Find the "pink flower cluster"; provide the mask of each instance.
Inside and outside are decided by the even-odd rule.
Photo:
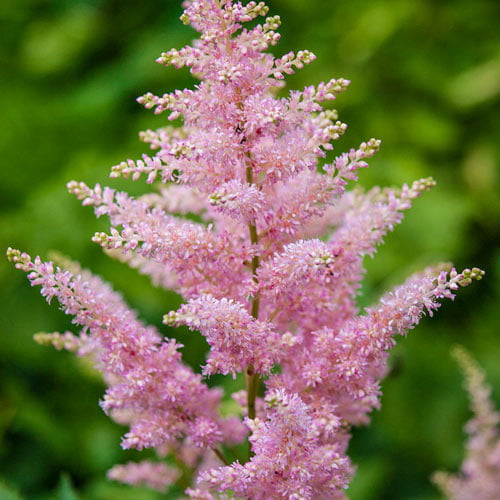
[[[163,463],[156,463],[149,461],[143,461],[138,463],[132,462],[122,465],[118,465],[109,470],[107,474],[108,478],[132,485],[145,486],[158,491],[162,492],[177,479],[179,475],[179,471],[170,467]]]
[[[28,254],[9,249],[8,255],[18,268],[27,272],[32,285],[41,285],[41,293],[50,302],[54,297],[58,300],[65,313],[73,316],[73,323],[82,327],[78,343],[69,343],[69,334],[44,334],[41,340],[74,350],[75,345],[80,355],[90,355],[96,360],[96,368],[104,374],[109,386],[101,404],[105,412],[120,422],[131,426],[123,442],[125,448],[157,447],[171,443],[181,436],[189,436],[199,448],[216,445],[224,440],[224,431],[230,427],[218,416],[217,408],[220,403],[221,391],[217,389],[208,389],[200,377],[181,361],[181,356],[178,350],[182,346],[170,339],[164,339],[154,327],[146,326],[139,321],[135,313],[126,306],[120,296],[98,278],[81,269],[77,274],[54,266],[52,262],[42,262],[38,257],[32,260]],[[238,425],[233,431],[238,432]]]
[[[9,248],[8,256],[49,301],[54,297],[82,330],[79,336],[69,332],[38,335],[38,341],[91,356],[109,384],[101,406],[111,417],[131,427],[123,441],[124,448],[155,448],[159,457],[171,456],[188,468],[177,472],[159,462],[114,467],[110,478],[162,489],[181,478],[192,482],[186,493],[192,499],[238,498],[265,499],[343,499],[354,470],[346,453],[352,426],[367,423],[372,409],[379,407],[380,383],[387,370],[387,358],[396,338],[414,327],[425,313],[432,315],[444,297],[452,299],[456,290],[483,276],[478,268],[459,273],[450,266],[438,266],[419,273],[362,312],[355,301],[364,272],[363,260],[402,219],[413,200],[434,185],[433,179],[423,179],[397,189],[345,190],[381,145],[374,138],[325,164],[326,153],[346,129],[334,110],[322,106],[347,88],[348,80],[335,79],[278,97],[284,77],[316,59],[308,50],[275,58],[265,50],[278,42],[279,16],[267,17],[262,24],[243,25],[269,12],[264,2],[239,3],[231,0],[185,0],[182,21],[201,33],[193,45],[161,54],[157,62],[178,68],[186,66],[201,82],[193,89],[140,97],[139,103],[182,123],[140,135],[155,153],[114,166],[110,177],[122,176],[155,184],[154,191],[138,198],[110,189],[71,181],[67,188],[85,205],[92,206],[97,216],[109,216],[110,230],[93,238],[105,251],[151,277],[155,284],[176,290],[187,302],[164,317],[166,325],[185,325],[204,336],[210,348],[202,374],[245,375],[246,388],[231,395],[243,406],[237,415],[221,418],[222,389],[209,389],[202,377],[182,362],[178,344],[140,322],[118,294],[98,278],[66,261],[57,266]],[[239,456],[233,463],[225,457],[236,457],[233,446],[248,437],[250,456]]]
[[[466,430],[468,437],[466,455],[459,474],[454,475],[438,471],[433,478],[444,494],[451,500],[494,500],[498,497],[500,490],[500,413],[496,411],[491,400],[491,388],[486,384],[484,374],[480,367],[471,357],[464,348],[456,347],[454,353],[465,375],[465,384],[471,400],[471,408],[474,414],[473,418],[467,423]]]

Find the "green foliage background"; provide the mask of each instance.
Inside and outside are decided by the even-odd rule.
[[[458,342],[469,348],[488,373],[496,401],[500,404],[499,234],[500,90],[500,3],[495,0],[334,0],[269,0],[271,13],[282,15],[282,40],[274,53],[309,48],[319,59],[288,81],[292,89],[340,75],[353,81],[349,91],[335,102],[350,129],[337,148],[338,152],[371,137],[382,138],[383,148],[360,178],[363,185],[396,185],[432,174],[439,185],[417,202],[402,225],[391,234],[375,258],[367,262],[368,272],[362,303],[366,304],[411,272],[440,260],[452,260],[459,268],[475,265],[487,270],[486,279],[460,292],[454,303],[446,303],[435,319],[425,321],[405,340],[401,340],[392,358],[394,369],[384,385],[383,409],[375,414],[370,428],[355,430],[351,453],[359,469],[350,494],[352,500],[407,499],[429,500],[441,498],[428,479],[436,468],[455,470],[461,461],[464,437],[462,427],[469,415],[458,369],[448,355],[451,346]],[[204,341],[161,327],[161,315],[179,304],[179,297],[151,287],[145,278],[104,256],[90,240],[94,232],[107,227],[66,192],[65,185],[70,179],[106,183],[110,166],[146,151],[137,139],[138,130],[162,126],[164,119],[142,109],[134,99],[146,91],[161,92],[194,85],[187,72],[162,68],[153,62],[161,51],[189,43],[195,34],[179,22],[180,2],[169,0],[5,0],[0,3],[0,162],[0,248],[11,246],[44,256],[53,248],[72,257],[113,283],[145,319],[190,345],[183,351],[187,360],[197,367],[204,357]],[[0,481],[0,498],[51,499],[134,500],[162,498],[157,494],[113,484],[103,478],[112,464],[137,458],[138,454],[120,450],[119,442],[123,429],[109,421],[96,404],[104,387],[88,365],[66,353],[55,352],[32,342],[33,332],[63,330],[71,324],[55,305],[49,306],[4,259],[0,264]],[[138,193],[142,185],[113,180],[112,185]]]

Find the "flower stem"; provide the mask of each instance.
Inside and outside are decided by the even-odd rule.
[[[260,295],[258,292],[252,297],[251,302],[252,306],[251,311],[252,316],[256,319],[258,319],[259,311],[260,299]],[[256,284],[258,284],[258,279],[256,273],[257,269],[260,264],[259,255],[252,256],[252,269],[253,279]],[[249,227],[251,243],[256,245],[258,242],[258,237],[257,233],[256,226],[250,223]]]
[[[258,375],[254,371],[254,365],[248,365],[246,374],[247,392],[247,410],[248,418],[253,419],[255,418],[255,402],[259,379]],[[251,313],[254,318],[258,319],[259,312],[260,298],[259,293],[256,293],[251,299]],[[252,266],[253,280],[258,284],[258,279],[256,275],[256,271],[259,265],[259,257],[255,255],[252,259]],[[252,243],[258,243],[258,238],[255,225],[249,225],[251,240]]]
[[[219,449],[214,447],[212,450],[215,454],[221,461],[223,464],[227,466],[231,464],[230,463]]]
[[[254,419],[256,415],[255,406],[255,402],[256,398],[259,379],[257,374],[254,373],[254,369],[253,365],[248,365],[247,370],[247,375],[246,379],[247,383],[247,402],[248,418]]]
[[[255,404],[260,377],[254,372],[254,366],[250,364],[247,367],[246,375],[247,397],[247,417],[254,420],[256,415]],[[251,299],[251,313],[254,318],[258,320],[260,300],[260,294],[257,292]],[[259,255],[252,256],[252,273],[253,279],[256,284],[258,283],[257,270],[260,264]],[[250,240],[253,245],[257,245],[259,240],[256,225],[254,223],[249,225]],[[249,164],[246,169],[246,179],[249,184],[253,184],[253,175],[252,168]],[[251,457],[251,448],[249,454]]]

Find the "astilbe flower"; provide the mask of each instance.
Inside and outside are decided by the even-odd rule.
[[[137,100],[146,107],[183,123],[140,134],[154,152],[136,161],[130,159],[112,167],[111,177],[124,177],[159,184],[158,189],[137,198],[110,188],[70,181],[67,189],[86,205],[92,206],[97,216],[109,216],[111,229],[92,238],[109,254],[150,276],[154,284],[176,290],[187,303],[163,316],[166,325],[184,325],[203,334],[210,348],[203,375],[245,373],[246,389],[232,395],[243,407],[240,415],[222,419],[219,414],[222,391],[208,388],[202,378],[182,363],[177,342],[162,337],[154,328],[143,325],[110,287],[88,272],[63,264],[60,268],[12,249],[7,254],[49,301],[53,296],[83,329],[79,336],[70,332],[37,335],[38,341],[93,357],[108,384],[102,407],[115,419],[130,426],[123,447],[154,447],[160,457],[170,454],[191,469],[192,483],[185,493],[195,499],[232,498],[341,499],[354,470],[346,454],[351,426],[368,423],[371,410],[379,407],[380,381],[386,375],[388,354],[398,336],[407,334],[426,312],[431,316],[443,298],[453,298],[456,290],[483,276],[478,268],[459,273],[450,266],[439,266],[420,272],[361,313],[355,300],[364,274],[363,257],[371,255],[417,197],[434,185],[433,179],[422,179],[399,189],[345,190],[381,146],[374,138],[324,164],[326,154],[346,129],[334,110],[322,107],[347,88],[349,81],[339,78],[278,97],[284,77],[316,59],[308,50],[275,58],[265,50],[279,42],[279,16],[267,17],[264,22],[245,29],[244,24],[268,13],[264,2],[241,3],[230,0],[185,1],[182,21],[201,33],[193,45],[163,53],[157,62],[179,68],[185,66],[201,81],[194,89],[179,90],[159,96],[148,93]],[[115,467],[109,476],[132,484],[145,483],[164,489],[176,474],[157,464]],[[251,453],[229,464],[224,448],[243,441],[248,434]]]
[[[150,488],[161,492],[166,490],[179,476],[179,470],[169,467],[163,463],[156,463],[149,461],[143,461],[138,463],[132,462],[122,465],[118,465],[109,470],[107,474],[108,478],[132,485],[146,486]]]
[[[125,304],[120,296],[98,278],[83,270],[76,275],[49,262],[42,262],[38,257],[32,260],[28,254],[9,249],[9,257],[18,268],[27,272],[32,285],[41,285],[41,293],[49,302],[55,297],[66,314],[74,315],[73,322],[83,327],[77,350],[84,355],[92,354],[96,361],[96,367],[106,375],[109,385],[101,405],[105,411],[122,421],[125,413],[131,428],[123,442],[124,448],[156,447],[174,440],[179,435],[191,436],[199,447],[212,446],[223,440],[221,421],[216,411],[221,395],[218,389],[208,389],[199,376],[180,361],[179,345],[174,340],[163,339],[154,327],[144,326]],[[37,336],[44,343],[52,343],[74,351],[75,342],[67,343],[73,338],[68,332],[63,335],[56,333]],[[211,432],[200,431],[208,426]]]
[[[284,389],[269,392],[266,398],[267,408],[265,422],[258,418],[246,421],[252,432],[250,439],[255,455],[244,466],[237,463],[232,466],[210,471],[202,475],[202,479],[213,485],[221,485],[225,489],[234,491],[237,496],[254,499],[285,498],[296,500],[307,498],[344,498],[343,491],[347,485],[351,471],[349,462],[337,443],[326,444],[322,442],[319,422],[314,413],[296,394],[290,394]]]
[[[456,347],[453,352],[465,375],[465,385],[470,398],[473,417],[466,425],[466,430],[468,437],[466,448],[466,456],[462,464],[461,471],[455,475],[443,472],[436,472],[432,478],[449,500],[497,500],[500,490],[500,413],[496,411],[491,399],[491,388],[486,384],[484,372],[477,363],[463,347]]]

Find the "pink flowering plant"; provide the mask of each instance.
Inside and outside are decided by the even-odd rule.
[[[191,46],[161,54],[157,63],[188,68],[201,82],[192,89],[179,90],[159,96],[148,93],[138,99],[143,106],[182,124],[140,134],[154,152],[136,161],[128,160],[112,168],[111,177],[143,178],[155,188],[151,193],[135,198],[111,188],[71,181],[67,187],[82,203],[110,220],[110,232],[96,234],[93,239],[111,255],[150,276],[154,284],[177,291],[186,302],[179,309],[165,314],[164,323],[170,326],[184,325],[205,337],[210,349],[200,375],[181,360],[180,344],[141,322],[118,293],[100,279],[63,258],[51,263],[10,248],[7,255],[50,302],[54,297],[81,332],[39,334],[36,340],[92,358],[108,385],[101,406],[110,417],[129,428],[122,441],[123,448],[154,448],[159,459],[114,466],[108,477],[127,483],[144,484],[164,492],[171,485],[183,485],[188,499],[343,499],[354,472],[347,450],[352,427],[369,423],[370,412],[380,406],[380,383],[388,371],[387,359],[397,337],[408,333],[427,312],[431,316],[444,298],[452,300],[457,289],[481,278],[483,272],[475,268],[458,272],[447,264],[426,269],[384,295],[379,301],[361,312],[355,299],[364,273],[363,260],[402,219],[414,200],[434,185],[432,178],[422,179],[398,189],[345,190],[379,148],[380,141],[371,139],[327,162],[326,154],[346,129],[334,110],[322,107],[346,89],[350,81],[340,78],[278,97],[285,77],[316,58],[306,50],[276,58],[266,51],[278,42],[279,16],[267,17],[260,25],[255,19],[269,12],[263,1],[244,4],[228,0],[185,1],[182,20],[201,34]],[[245,386],[231,395],[219,388],[209,388],[205,379],[215,374],[244,376]],[[229,398],[234,398],[240,410],[231,416],[221,412],[221,404]],[[248,453],[237,455],[246,440]]]
[[[465,458],[458,474],[440,472],[434,473],[433,480],[449,500],[494,500],[499,497],[500,489],[500,414],[494,407],[491,397],[491,389],[485,381],[485,375],[477,363],[463,347],[456,347],[453,352],[465,375],[465,386],[469,394],[473,416],[467,424],[465,429],[468,435]]]

